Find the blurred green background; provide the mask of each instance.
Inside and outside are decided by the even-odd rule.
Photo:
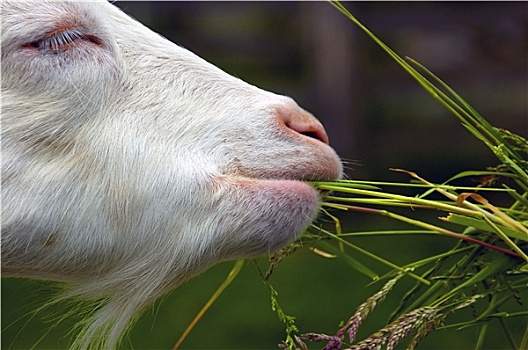
[[[116,5],[151,28],[230,73],[264,89],[291,96],[326,125],[332,145],[345,160],[348,178],[406,182],[407,177],[389,172],[390,167],[410,169],[432,181],[442,181],[463,170],[480,169],[497,164],[494,156],[459,125],[458,121],[426,93],[395,63],[338,11],[324,2],[116,2]],[[494,125],[528,136],[527,83],[528,2],[346,2],[353,14],[398,53],[418,60],[446,81]],[[303,249],[285,259],[270,280],[279,293],[279,302],[286,313],[295,317],[301,332],[317,331],[334,334],[341,321],[347,321],[358,305],[380,288],[379,284],[368,286],[369,280],[338,259],[326,259]],[[187,349],[273,349],[284,337],[284,328],[271,308],[268,288],[262,283],[256,263],[265,271],[267,258],[247,261],[242,272],[199,323],[181,347]],[[55,308],[32,315],[32,310],[44,303],[57,287],[44,282],[5,278],[2,282],[2,349],[30,349],[63,349],[70,343],[69,329],[76,317],[55,325],[63,310]],[[233,262],[217,266],[175,290],[148,310],[133,329],[124,348],[147,349],[170,349],[188,324],[229,272]],[[446,238],[406,237],[355,238],[354,243],[400,264],[441,252],[455,243]],[[440,349],[471,349],[476,340],[476,330],[471,328],[460,332],[437,332],[427,337],[421,347]],[[375,312],[360,330],[359,337],[366,336],[382,326],[402,295],[413,282],[405,278],[380,309]],[[351,213],[343,224],[348,231],[400,228],[391,221]],[[504,349],[505,340],[498,334],[489,337],[485,348]],[[526,320],[515,320],[512,324],[517,337],[527,327]],[[381,274],[388,270],[359,255],[360,260]]]

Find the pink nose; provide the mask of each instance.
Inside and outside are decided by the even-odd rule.
[[[320,141],[328,145],[329,143],[329,138],[322,124],[313,116],[299,107],[293,108],[282,107],[277,110],[278,114],[279,122],[289,129],[295,131],[295,132]]]

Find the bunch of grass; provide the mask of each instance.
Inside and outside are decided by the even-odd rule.
[[[313,186],[324,191],[332,191],[324,199],[323,207],[383,216],[415,226],[413,230],[358,232],[343,233],[338,218],[326,211],[328,217],[336,223],[332,231],[315,225],[300,240],[306,245],[316,245],[315,251],[345,259],[351,267],[377,281],[392,277],[381,290],[359,306],[348,322],[333,335],[310,333],[292,336],[288,334],[283,347],[308,349],[304,341],[327,342],[325,349],[392,349],[406,337],[414,335],[406,347],[413,349],[426,334],[437,329],[458,329],[474,326],[480,327],[474,349],[482,348],[491,321],[497,319],[508,343],[504,345],[513,349],[526,349],[528,345],[528,329],[518,343],[504,320],[514,317],[525,323],[528,313],[522,305],[522,296],[528,291],[528,257],[526,253],[528,246],[528,161],[522,156],[528,154],[528,140],[518,135],[492,126],[456,92],[439,78],[413,59],[400,57],[365,27],[342,5],[342,4],[332,1],[333,5],[363,30],[427,91],[457,117],[468,131],[487,146],[497,158],[499,165],[480,171],[465,171],[440,184],[434,184],[409,171],[392,169],[409,174],[415,183],[397,183],[362,181],[316,182]],[[439,235],[451,237],[458,241],[454,248],[443,253],[401,266],[351,243],[347,238],[360,236],[401,235],[402,239],[411,239],[414,234],[430,234],[433,241]],[[358,328],[374,307],[384,299],[398,280],[405,274],[418,282],[402,299],[399,307],[394,311],[388,324],[361,341],[354,343]],[[388,266],[392,270],[382,277],[350,255],[348,251],[365,255]],[[475,317],[456,324],[445,324],[447,315],[472,305]],[[446,212],[445,216],[433,223],[416,218],[417,209],[430,209]],[[415,198],[382,190],[382,187],[423,188],[423,193]],[[509,198],[509,206],[494,206],[485,195],[491,191]],[[451,183],[462,178],[477,178],[481,183],[475,187],[456,186]],[[517,309],[506,312],[501,309],[510,300],[517,302]],[[407,208],[406,214],[395,213],[389,208]],[[440,193],[444,198],[440,200],[430,198],[433,193]],[[502,184],[500,179],[508,179],[513,185]],[[343,337],[347,332],[349,337],[346,343]]]
[[[428,92],[458,118],[464,127],[491,150],[498,160],[498,165],[484,170],[462,172],[440,184],[431,183],[414,172],[398,169],[392,169],[406,174],[414,181],[402,183],[348,180],[329,182],[314,182],[313,186],[327,194],[323,198],[323,212],[334,224],[330,229],[314,223],[299,240],[273,256],[267,273],[262,273],[263,281],[269,286],[273,309],[285,325],[287,337],[278,347],[293,349],[308,349],[306,342],[326,343],[323,349],[391,349],[408,338],[407,348],[414,349],[425,336],[432,331],[479,327],[474,349],[482,349],[491,321],[498,320],[500,326],[493,331],[502,330],[511,349],[528,349],[528,328],[519,342],[508,328],[507,318],[517,318],[525,324],[528,312],[522,305],[528,289],[528,162],[524,156],[528,155],[528,140],[509,131],[494,127],[449,86],[419,63],[410,58],[401,58],[363,25],[338,1],[329,2],[363,30]],[[388,280],[380,290],[359,306],[349,320],[332,335],[314,332],[301,334],[292,316],[287,315],[279,305],[277,292],[269,283],[269,278],[280,262],[298,249],[306,247],[323,256],[341,258],[353,268],[376,282]],[[432,241],[444,235],[453,239],[453,247],[446,251],[402,266],[352,243],[349,238],[363,236],[397,235],[403,239],[412,239],[415,234],[429,235]],[[391,292],[396,284],[405,277],[414,279],[416,283],[403,297],[386,325],[363,340],[356,341],[357,331],[368,316]],[[415,228],[403,230],[356,232],[342,232],[340,220],[329,210],[382,216],[406,223]],[[226,280],[190,326],[192,327],[241,269],[242,262],[237,262]],[[388,267],[390,271],[382,276],[355,258],[359,253]],[[446,322],[446,316],[468,307],[473,308],[473,317],[454,324]],[[433,222],[424,221],[417,213],[419,209],[436,210],[446,214]],[[422,189],[421,195],[411,197],[391,192],[384,188],[403,188]],[[473,187],[456,186],[453,182],[466,178],[478,179],[480,185]],[[491,193],[502,196],[501,202],[508,201],[508,206],[495,205],[485,198]],[[517,304],[516,309],[506,311],[502,308],[512,300]],[[444,198],[436,199],[431,194],[439,194]]]
[[[479,171],[468,170],[454,176],[441,184],[433,184],[410,170],[392,169],[410,175],[413,183],[397,183],[347,180],[334,182],[317,182],[313,184],[319,190],[332,192],[324,197],[323,207],[328,218],[335,223],[331,230],[315,224],[303,235],[301,242],[324,256],[331,256],[343,259],[353,268],[376,281],[392,278],[379,291],[358,307],[350,319],[333,335],[317,333],[288,334],[281,347],[307,349],[306,341],[326,343],[325,350],[338,349],[392,349],[406,338],[412,336],[406,347],[413,350],[428,333],[438,329],[460,329],[474,326],[479,328],[475,349],[481,349],[488,334],[490,321],[498,320],[500,326],[494,329],[492,337],[502,330],[508,343],[503,346],[515,349],[526,349],[528,345],[528,329],[519,341],[509,329],[505,319],[518,317],[518,322],[526,324],[528,312],[522,305],[528,289],[528,176],[528,140],[509,131],[494,127],[446,83],[413,59],[400,57],[364,26],[340,2],[332,1],[333,5],[366,33],[428,92],[458,118],[466,129],[489,148],[498,159],[498,165]],[[454,248],[439,254],[401,266],[351,243],[347,238],[361,236],[397,235],[411,239],[414,234],[431,235],[431,241],[442,235],[455,239]],[[389,294],[396,283],[404,275],[416,280],[416,285],[407,292],[385,326],[364,339],[356,342],[357,330],[368,315]],[[329,213],[329,209],[383,216],[409,224],[416,229],[343,233],[338,217]],[[389,267],[391,271],[382,277],[351,255],[362,254]],[[473,317],[454,324],[446,323],[446,316],[466,307],[472,307]],[[388,187],[422,188],[421,195],[411,197],[383,190]],[[433,222],[426,222],[417,215],[418,209],[436,210],[446,214]],[[454,185],[455,180],[468,179],[478,180],[479,186],[465,187]],[[505,206],[494,205],[486,197],[490,194],[509,204]],[[503,310],[511,300],[518,306],[507,311]],[[435,199],[432,194],[440,194],[443,199]]]

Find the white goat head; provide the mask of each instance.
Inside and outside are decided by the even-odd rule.
[[[23,2],[2,2],[2,81],[2,271],[3,275],[55,280],[71,284],[70,296],[105,301],[89,319],[74,347],[115,347],[128,323],[144,306],[172,288],[214,264],[224,260],[268,254],[297,238],[318,213],[318,193],[302,180],[327,180],[341,177],[342,168],[321,124],[291,99],[258,89],[225,73],[186,50],[168,41],[127,16],[108,2]]]

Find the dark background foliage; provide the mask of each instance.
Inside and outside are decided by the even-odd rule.
[[[440,182],[463,170],[482,169],[497,163],[493,155],[464,129],[455,118],[431,97],[352,23],[326,2],[123,2],[115,4],[151,28],[230,73],[264,89],[291,96],[325,124],[333,146],[347,162],[347,177],[358,179],[407,181],[407,177],[387,171],[391,166],[415,171],[429,180]],[[512,130],[526,137],[528,133],[527,86],[528,6],[526,2],[346,2],[353,14],[398,53],[418,60],[446,81],[494,125]],[[279,300],[285,312],[297,317],[297,324],[303,332],[314,331],[332,333],[353,313],[356,307],[382,285],[367,286],[370,281],[337,259],[325,259],[306,250],[302,250],[285,260],[272,277],[271,282],[279,292]],[[248,261],[239,277],[199,323],[182,347],[192,349],[269,349],[284,339],[284,328],[270,306],[268,289],[261,281],[256,263]],[[148,311],[131,333],[131,346],[137,349],[170,348],[187,325],[228,273],[232,263],[224,263],[176,290]],[[35,344],[57,320],[45,311],[31,318],[30,310],[44,302],[52,287],[46,283],[9,279],[2,281],[2,349],[26,349]],[[425,237],[399,238],[356,238],[355,243],[401,264],[442,251],[454,243],[451,239]],[[468,349],[474,345],[476,329],[432,334],[423,344],[424,348]],[[372,315],[372,324],[365,324],[358,337],[365,336],[385,324],[388,315],[411,282],[404,280],[386,302],[387,307]],[[67,329],[76,318],[72,317],[45,336],[36,348],[65,348],[68,343]],[[399,228],[393,222],[350,215],[344,226],[349,230]],[[487,340],[486,348],[503,349],[504,340],[499,333]],[[357,258],[383,273],[384,268],[362,257]],[[519,321],[514,330],[520,334],[527,325]],[[256,262],[265,270],[267,262],[264,257]]]

